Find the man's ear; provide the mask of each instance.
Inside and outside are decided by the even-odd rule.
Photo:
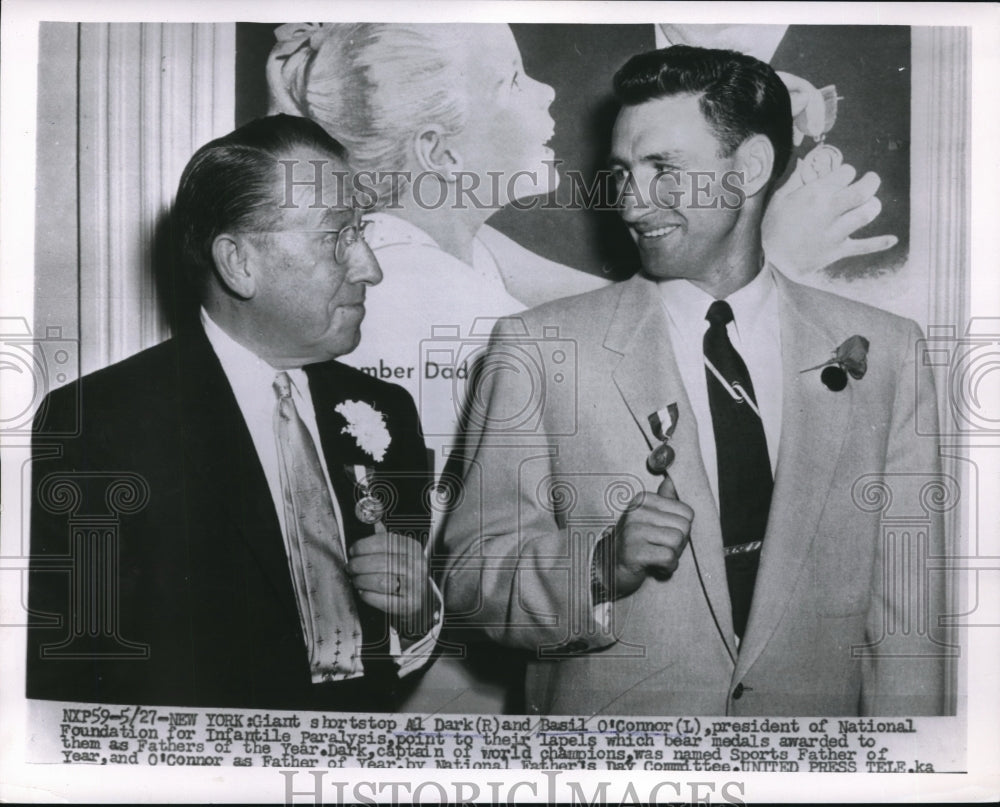
[[[241,299],[248,300],[254,296],[256,289],[255,278],[251,269],[251,256],[252,246],[246,238],[226,233],[222,233],[215,238],[212,245],[212,252],[217,274],[228,291]]]
[[[448,134],[439,126],[433,125],[424,128],[418,132],[414,140],[415,157],[422,170],[436,173],[449,182],[454,182],[456,173],[462,170],[462,157],[448,142]]]
[[[742,191],[746,197],[753,196],[767,188],[770,179],[775,157],[773,145],[768,137],[762,134],[755,134],[740,145],[737,151],[736,170],[740,172],[743,178]]]

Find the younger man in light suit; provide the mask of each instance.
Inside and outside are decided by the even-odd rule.
[[[179,272],[188,272],[199,293],[201,308],[174,338],[50,394],[37,415],[34,448],[27,695],[36,698],[140,704],[366,711],[395,709],[408,676],[428,661],[441,614],[422,549],[430,527],[424,487],[431,481],[415,406],[407,392],[334,361],[358,345],[367,287],[380,282],[380,269],[364,240],[360,212],[352,206],[344,150],[317,123],[284,115],[257,120],[199,149],[183,173],[172,217]]]
[[[759,229],[769,191],[788,161],[792,141],[788,92],[769,66],[743,54],[678,46],[633,57],[614,78],[621,109],[613,132],[611,166],[619,182],[622,215],[638,246],[643,272],[620,285],[546,305],[498,325],[471,404],[464,496],[446,527],[449,558],[444,594],[449,612],[504,644],[533,651],[525,685],[529,710],[557,714],[940,714],[944,706],[943,653],[926,629],[942,611],[942,580],[927,573],[925,561],[944,547],[940,513],[933,513],[904,555],[886,540],[864,490],[868,481],[939,480],[936,442],[918,437],[917,413],[935,414],[931,378],[914,361],[918,327],[886,312],[793,284],[766,263]],[[669,468],[646,457],[667,438],[674,459]],[[833,357],[838,360],[825,373],[804,371]]]

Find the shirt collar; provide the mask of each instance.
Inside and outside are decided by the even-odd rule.
[[[671,279],[657,282],[657,287],[668,318],[680,334],[696,335],[700,339],[707,327],[705,316],[715,298],[686,279]],[[735,327],[742,338],[755,329],[768,309],[768,305],[774,298],[776,287],[771,265],[766,263],[764,268],[748,283],[725,298],[733,310]]]
[[[766,263],[764,268],[747,284],[730,295],[726,299],[734,312],[734,323],[741,339],[745,339],[764,322],[770,319],[772,315],[769,304],[775,299],[776,286],[771,265]]]
[[[200,319],[207,337],[223,368],[225,374],[238,400],[253,400],[259,398],[262,390],[270,390],[279,371],[234,339],[208,315],[203,306],[200,310]],[[304,371],[299,368],[286,370],[293,386],[300,394]]]

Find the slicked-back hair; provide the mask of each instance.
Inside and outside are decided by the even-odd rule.
[[[666,97],[689,94],[698,96],[700,110],[725,150],[723,156],[730,156],[748,137],[762,133],[771,141],[774,151],[771,181],[781,176],[789,161],[792,149],[792,123],[790,99],[785,85],[769,65],[751,56],[734,51],[677,45],[670,47],[635,55],[614,75],[614,92],[619,102],[627,107]]]
[[[199,148],[184,169],[171,215],[171,227],[180,268],[199,295],[203,293],[215,269],[212,251],[215,238],[224,232],[247,231],[265,231],[274,227],[280,215],[275,192],[279,160],[289,158],[297,148],[314,148],[346,162],[345,149],[316,122],[304,118],[281,114],[257,119]]]

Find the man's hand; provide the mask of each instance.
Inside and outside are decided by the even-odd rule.
[[[681,555],[688,540],[694,512],[689,506],[677,499],[676,491],[668,475],[655,493],[643,492],[635,496],[615,527],[613,557],[608,558],[609,540],[600,541],[595,552],[595,566],[602,571],[602,583],[615,600],[624,597],[636,591],[648,575],[658,579],[666,579],[676,570]]]
[[[388,614],[393,627],[405,638],[419,637],[427,633],[434,624],[434,596],[430,579],[427,560],[422,546],[418,541],[395,533],[387,532],[381,523],[376,523],[376,534],[358,541],[349,548],[348,570],[360,599],[369,605]]]
[[[796,169],[783,186],[775,191],[768,205],[762,227],[765,254],[774,265],[793,276],[800,276],[817,271],[843,258],[874,253],[891,248],[899,241],[894,235],[887,235],[852,240],[851,235],[874,220],[881,212],[881,204],[875,196],[881,181],[875,172],[869,172],[855,182],[856,170],[848,164],[823,167],[821,158],[818,168],[811,162],[799,160]]]

